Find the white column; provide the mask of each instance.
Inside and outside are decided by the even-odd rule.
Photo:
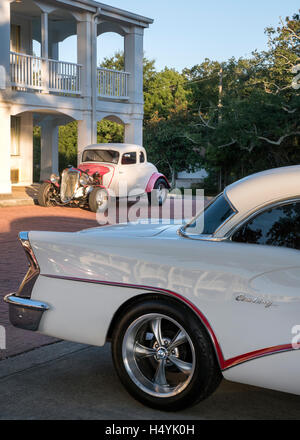
[[[83,105],[86,110],[82,121],[78,121],[78,158],[79,164],[82,150],[86,146],[97,142],[97,131],[96,108],[96,76],[97,62],[95,50],[97,50],[96,41],[95,23],[91,14],[83,14],[81,21],[77,23],[77,62],[83,66],[81,72],[81,87],[82,97],[84,98]]]
[[[20,182],[25,185],[29,185],[32,184],[33,178],[33,113],[26,113],[21,116],[21,128],[20,151],[21,158],[20,163]]]
[[[4,89],[10,86],[10,6],[11,0],[1,0],[0,5],[0,59],[0,89]]]
[[[42,10],[41,17],[41,55],[44,59],[49,57],[49,38],[48,33],[49,35],[48,26],[48,13],[43,11]]]
[[[128,81],[128,92],[131,102],[137,104],[143,104],[144,100],[143,99],[143,29],[134,27],[125,37],[124,45],[125,53],[125,71],[129,72],[130,74]]]
[[[0,194],[7,194],[11,193],[11,182],[10,178],[11,158],[10,154],[11,146],[11,127],[10,114],[8,109],[4,108],[0,108],[0,134],[1,132],[0,141]]]
[[[144,105],[143,93],[143,28],[133,27],[125,37],[124,45],[125,53],[125,71],[130,73],[128,80],[128,93],[132,107],[131,123],[125,125],[125,142],[139,145],[143,145],[143,103]]]
[[[49,54],[49,43],[48,16],[48,12],[42,11],[41,16],[41,57],[44,59],[42,63],[42,75],[43,93],[48,93],[49,85],[49,60],[48,62]]]
[[[92,24],[91,17],[88,13],[83,16],[83,21],[77,22],[77,62],[83,66],[82,70],[81,79],[81,84],[82,96],[86,98],[91,98],[92,88],[92,52],[93,48],[92,41]]]
[[[50,175],[53,173],[58,174],[58,143],[59,139],[58,134],[58,126],[56,120],[46,120],[41,123],[41,166],[40,181],[49,179]]]
[[[95,133],[93,120],[91,111],[87,112],[84,112],[83,119],[79,121],[78,122],[78,143],[77,141],[78,149],[78,166],[81,162],[82,152],[86,146],[93,144],[97,142],[94,137]],[[96,135],[97,137],[97,132]]]
[[[92,40],[91,49],[91,99],[92,121],[92,142],[93,144],[97,143],[97,103],[98,97],[97,74],[97,24],[93,18],[91,23],[92,29],[91,36]]]
[[[131,120],[130,124],[126,124],[125,127],[125,143],[133,144],[138,145],[143,145],[143,119],[139,118],[134,118],[134,116]]]

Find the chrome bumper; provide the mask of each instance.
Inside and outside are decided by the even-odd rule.
[[[18,296],[14,293],[5,296],[4,301],[9,304],[9,314],[10,322],[16,327],[27,330],[36,331],[38,330],[39,326],[43,313],[49,309],[49,307],[47,304]]]

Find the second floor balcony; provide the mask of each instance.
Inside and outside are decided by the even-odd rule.
[[[68,6],[64,0],[1,0],[1,8],[2,20],[0,24],[0,34],[2,38],[0,50],[0,90],[11,90],[22,93],[41,94],[45,103],[44,95],[51,95],[82,98],[85,100],[82,108],[95,110],[95,99],[102,100],[127,102],[139,106],[143,106],[143,41],[144,29],[148,27],[152,20],[90,0],[68,0]],[[102,34],[113,34],[122,40],[124,51],[124,70],[97,67],[103,58],[102,46],[103,40]],[[133,111],[139,111],[136,106]]]
[[[11,86],[16,90],[23,91],[47,93],[51,93],[69,96],[81,96],[82,92],[81,85],[81,79],[83,66],[80,64],[55,60],[14,52],[10,52],[10,58]],[[101,98],[121,100],[128,100],[128,79],[131,73],[103,68],[98,68],[96,80],[97,82],[97,96]]]

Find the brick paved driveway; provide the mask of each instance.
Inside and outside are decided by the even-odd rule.
[[[15,328],[9,324],[8,315],[8,306],[2,301],[3,295],[15,291],[19,286],[27,270],[28,265],[25,254],[17,239],[18,231],[35,230],[63,231],[74,232],[86,228],[98,226],[95,214],[85,210],[68,208],[50,208],[46,209],[38,206],[21,206],[10,208],[0,208],[0,247],[1,251],[0,258],[0,325],[5,326],[7,339],[7,350],[0,350],[0,360],[6,357],[30,350],[39,346],[53,342],[53,339],[32,332],[24,331]]]

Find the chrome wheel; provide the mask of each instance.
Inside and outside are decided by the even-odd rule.
[[[131,379],[141,390],[150,395],[155,397],[166,398],[178,395],[188,386],[194,374],[196,362],[195,351],[193,343],[188,334],[178,322],[168,316],[161,314],[151,313],[140,317],[130,324],[124,336],[122,347],[123,362],[128,375]]]

